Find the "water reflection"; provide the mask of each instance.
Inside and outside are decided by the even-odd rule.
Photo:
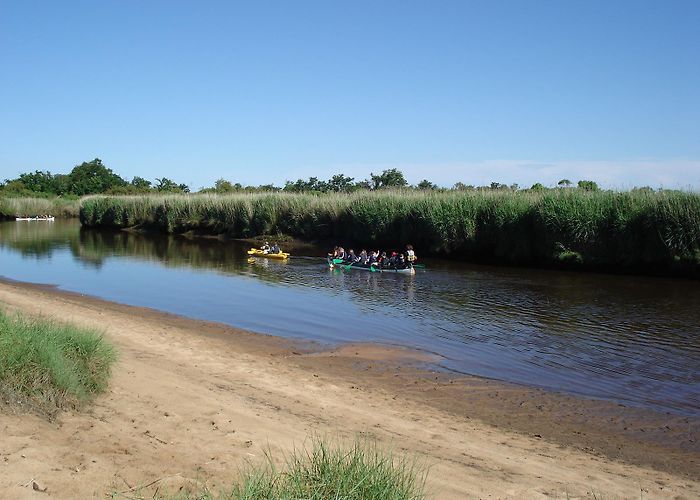
[[[55,283],[65,289],[230,324],[273,334],[332,342],[372,340],[418,347],[444,355],[444,367],[452,370],[601,397],[693,415],[700,415],[700,283],[689,281],[472,266],[446,262],[428,262],[429,271],[408,275],[331,271],[318,256],[296,257],[287,263],[257,259],[250,263],[241,243],[80,229],[75,220],[51,223],[0,223],[0,274],[19,280]]]

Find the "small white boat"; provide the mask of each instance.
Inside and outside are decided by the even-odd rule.
[[[54,221],[56,217],[50,216],[48,217],[18,217],[17,216],[16,221]]]

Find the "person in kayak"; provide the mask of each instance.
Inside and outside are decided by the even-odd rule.
[[[271,248],[270,247],[269,253],[273,254],[277,254],[281,253],[281,250],[277,243],[275,242]]]
[[[263,245],[260,248],[263,252],[264,253],[266,254],[270,252],[270,247],[268,242],[266,240]]]

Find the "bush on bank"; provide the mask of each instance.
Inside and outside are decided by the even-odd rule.
[[[195,232],[205,234],[222,234],[235,238],[246,238],[264,234],[285,234],[308,240],[324,240],[369,247],[398,248],[410,242],[425,254],[437,254],[512,264],[580,263],[596,267],[626,267],[697,268],[700,261],[700,194],[676,191],[649,192],[645,191],[620,192],[562,189],[558,190],[516,192],[508,191],[444,192],[390,191],[322,195],[274,193],[261,194],[95,197],[83,199],[80,210],[81,221],[85,226],[142,227],[173,233]]]
[[[60,409],[75,408],[105,390],[110,374],[111,366],[115,358],[115,350],[98,333],[71,325],[29,318],[19,315],[10,316],[0,310],[0,398],[12,406],[27,407],[50,416]]]

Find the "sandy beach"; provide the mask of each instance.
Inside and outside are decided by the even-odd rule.
[[[262,460],[266,451],[278,458],[316,433],[347,441],[363,435],[428,464],[427,489],[430,498],[657,498],[691,499],[700,497],[700,451],[697,419],[668,415],[478,378],[438,373],[425,368],[432,355],[377,345],[347,345],[333,350],[145,309],[117,304],[41,286],[3,281],[0,285],[0,307],[98,328],[118,347],[119,355],[109,390],[84,411],[60,414],[52,423],[36,415],[18,414],[0,404],[0,498],[101,498],[116,492],[128,497],[138,486],[154,482],[145,492],[174,488],[190,480],[205,481],[213,490],[231,482],[245,462]],[[32,489],[33,481],[46,492]]]

